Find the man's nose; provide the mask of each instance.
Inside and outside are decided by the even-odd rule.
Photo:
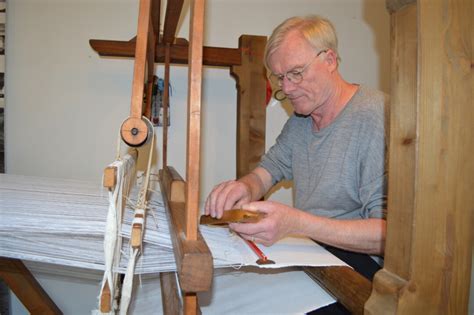
[[[296,86],[295,83],[292,82],[286,77],[285,76],[281,82],[281,89],[287,96],[291,91],[295,90]]]

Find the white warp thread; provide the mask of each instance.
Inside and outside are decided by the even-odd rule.
[[[59,265],[105,271],[103,242],[109,203],[107,199],[108,191],[102,187],[101,183],[6,174],[0,174],[0,256]],[[146,220],[145,226],[147,231],[144,236],[143,249],[144,255],[140,256],[135,273],[144,274],[176,270],[167,219],[156,175],[151,175],[150,182],[153,191],[149,193],[147,216],[151,215],[156,219]],[[130,235],[133,216],[133,208],[136,203],[137,190],[135,186],[126,204],[120,236],[125,238],[121,250],[127,253],[127,245]],[[125,273],[128,261],[127,255],[121,257],[119,264],[113,268],[115,272]]]
[[[128,154],[108,166],[116,168],[116,184],[113,190],[109,192],[109,203],[106,227],[104,235],[104,244],[105,270],[98,299],[99,299],[99,310],[102,294],[107,284],[110,294],[110,304],[114,311],[117,307],[116,302],[117,286],[116,282],[118,278],[117,274],[113,272],[113,268],[117,266],[120,260],[121,237],[119,237],[119,233],[122,220],[122,211],[123,207],[122,203],[124,195],[128,194],[130,183],[134,174],[135,162],[133,158]]]
[[[136,262],[139,255],[139,249],[135,247],[135,249],[130,246],[130,250],[132,254],[129,259],[129,263],[122,287],[122,291],[119,310],[120,310],[120,315],[125,315],[127,314],[131,299],[133,286],[134,271]]]

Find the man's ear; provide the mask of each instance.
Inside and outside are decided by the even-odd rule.
[[[329,67],[328,68],[330,72],[334,72],[338,68],[337,55],[332,49],[328,49],[324,57],[325,58],[325,62],[327,63]]]

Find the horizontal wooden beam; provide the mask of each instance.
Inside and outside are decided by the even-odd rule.
[[[341,304],[349,310],[351,314],[360,315],[364,314],[364,305],[371,293],[372,285],[370,281],[349,267],[345,266],[330,266],[326,267],[304,267],[303,270],[314,280],[329,291]]]
[[[229,67],[241,64],[241,54],[240,49],[232,48],[226,48],[203,46],[203,64],[207,66],[214,66]],[[108,57],[118,57],[135,58],[135,41],[125,41],[103,40],[91,39],[89,42],[91,47],[101,56]],[[176,64],[188,64],[188,45],[183,43],[170,45],[170,62]],[[155,62],[160,63],[164,63],[165,57],[165,51],[166,45],[160,43],[157,45],[155,55]]]

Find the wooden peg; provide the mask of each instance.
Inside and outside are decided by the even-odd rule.
[[[142,238],[143,224],[133,224],[132,228],[131,237],[131,246],[134,248],[141,248],[142,244]]]
[[[144,207],[143,209],[137,208],[136,210],[135,208],[134,218],[132,222],[131,241],[131,246],[134,248],[141,248],[142,246],[142,242],[144,226],[145,222],[146,210]]]
[[[100,311],[103,313],[109,313],[111,310],[111,292],[108,281],[106,280],[104,284],[104,285],[100,299]]]
[[[109,190],[113,190],[114,189],[117,182],[116,175],[117,177],[117,171],[116,167],[112,166],[109,166],[104,169],[103,182],[103,186],[109,189]]]

